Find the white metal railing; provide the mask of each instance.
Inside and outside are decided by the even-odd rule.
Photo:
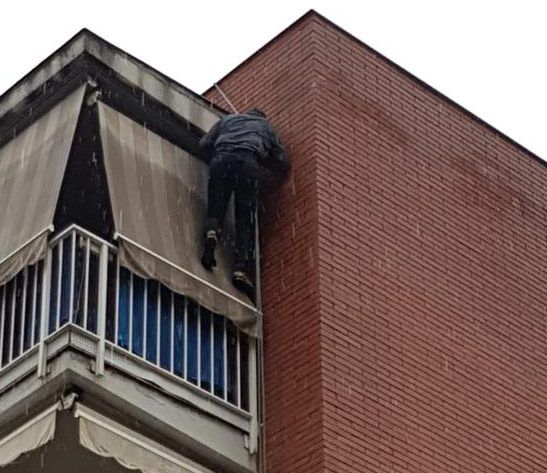
[[[27,267],[11,280],[0,288],[0,369],[14,362],[24,354],[39,343],[39,336],[43,263],[39,263]]]
[[[45,375],[45,342],[68,324],[75,325],[97,337],[96,374],[104,374],[105,348],[114,349],[145,363],[152,369],[169,373],[188,386],[244,411],[252,411],[251,399],[255,396],[255,388],[248,383],[255,361],[255,353],[247,336],[239,330],[225,317],[212,313],[185,296],[175,293],[157,281],[143,279],[120,266],[115,246],[75,225],[68,228],[51,240],[45,260],[26,268],[0,289],[0,370],[4,369],[33,347],[39,346],[39,376]]]
[[[184,296],[175,293],[156,281],[145,280],[132,273],[118,264],[116,269],[117,315],[114,319],[114,327],[107,327],[107,340],[135,355],[168,371],[233,405],[244,409],[248,409],[248,372],[247,368],[248,346],[247,337],[224,317],[212,313]]]

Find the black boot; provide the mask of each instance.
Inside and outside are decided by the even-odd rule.
[[[252,298],[254,294],[254,285],[249,273],[242,269],[238,269],[237,266],[233,273],[232,278],[232,282],[237,289],[243,292],[250,298]]]
[[[216,230],[209,230],[206,235],[204,245],[203,254],[201,260],[203,266],[208,270],[212,270],[216,265],[216,260],[214,254],[218,239]]]

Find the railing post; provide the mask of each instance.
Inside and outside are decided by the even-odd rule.
[[[42,280],[41,300],[40,331],[37,374],[39,378],[45,377],[47,373],[47,353],[45,343],[45,338],[47,337],[50,303],[52,256],[52,251],[51,247],[47,247],[46,256],[43,267]]]
[[[98,314],[97,333],[99,338],[97,346],[97,350],[95,370],[95,374],[98,376],[104,376],[105,351],[106,331],[106,320],[108,272],[108,246],[103,243],[100,250],[99,271],[99,279],[98,290],[99,294],[98,301]]]
[[[259,426],[258,411],[258,374],[257,351],[257,340],[253,337],[249,337],[248,366],[249,364],[249,407],[251,418],[249,441],[249,453],[252,454],[256,453],[258,449]]]
[[[255,260],[255,300],[257,311],[258,338],[249,337],[249,403],[250,413],[252,417],[251,422],[249,449],[251,454],[258,453],[258,471],[262,473],[266,472],[265,455],[265,409],[264,386],[263,326],[262,300],[261,289],[261,264],[260,241],[259,213],[260,203],[257,198],[254,216]]]

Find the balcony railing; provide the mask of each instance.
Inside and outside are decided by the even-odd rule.
[[[118,353],[160,373],[164,373],[196,392],[241,411],[253,413],[254,379],[251,372],[256,361],[251,340],[222,315],[212,313],[185,296],[175,293],[157,281],[143,279],[119,265],[115,246],[76,226],[72,226],[51,240],[46,260],[26,268],[4,286],[0,286],[0,374],[38,346],[45,366],[44,344],[67,326],[84,332],[97,342],[96,374],[104,373],[105,353]],[[38,367],[39,374],[44,367]]]
[[[40,342],[41,293],[43,280],[43,261],[35,265],[27,267],[6,284],[0,287],[0,368],[4,368],[15,361]]]

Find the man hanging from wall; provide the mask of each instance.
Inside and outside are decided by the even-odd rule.
[[[210,164],[208,186],[208,199],[203,256],[201,261],[204,267],[211,271],[216,265],[215,251],[221,232],[225,215],[232,193],[235,197],[235,216],[236,238],[235,266],[233,270],[233,284],[239,289],[251,296],[255,287],[251,277],[254,258],[254,221],[258,194],[265,177],[270,177],[270,181],[279,182],[288,172],[290,164],[277,134],[260,109],[253,109],[246,112],[228,115],[215,124],[200,142],[202,155]]]

